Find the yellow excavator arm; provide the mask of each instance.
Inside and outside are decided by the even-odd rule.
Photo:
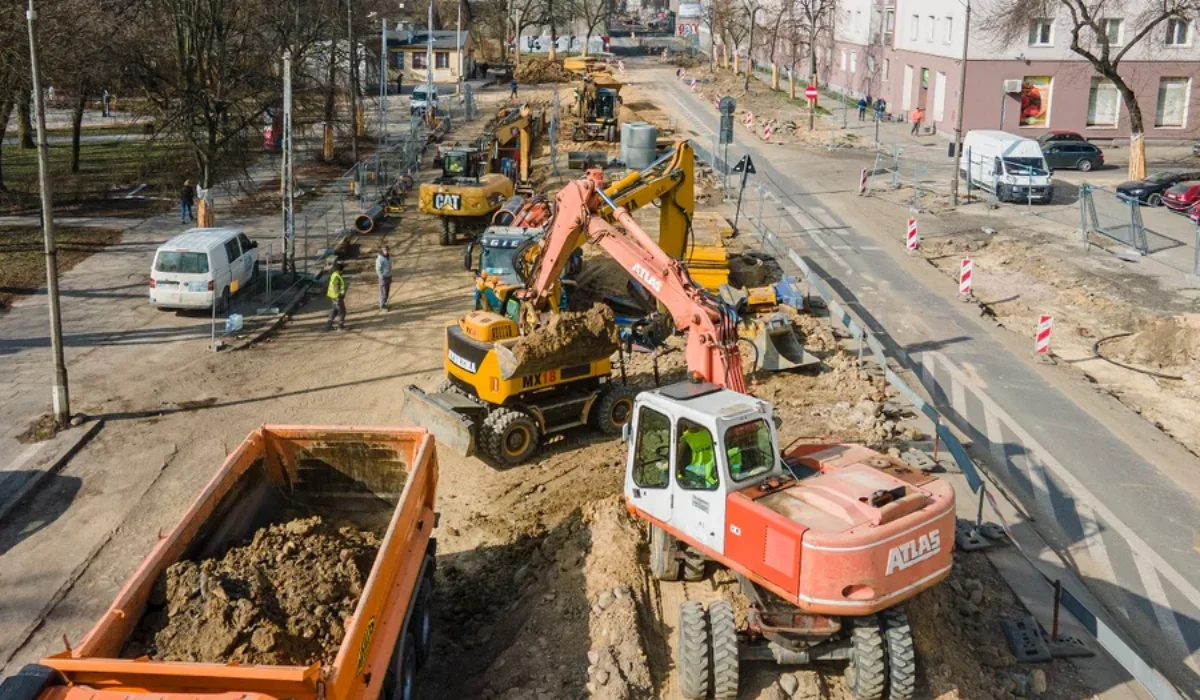
[[[659,247],[668,255],[676,259],[685,258],[689,226],[695,210],[695,155],[689,141],[681,140],[673,149],[640,171],[634,171],[607,187],[604,194],[616,204],[631,213],[656,200],[660,201]],[[598,212],[611,222],[614,213],[605,203]]]

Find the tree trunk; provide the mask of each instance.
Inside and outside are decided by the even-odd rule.
[[[1130,117],[1130,131],[1131,135],[1128,174],[1129,180],[1142,180],[1146,174],[1144,139],[1144,118],[1135,94],[1123,81],[1118,79],[1114,81],[1121,94]]]
[[[18,127],[17,131],[19,144],[20,148],[26,150],[35,149],[35,144],[34,136],[35,132],[32,123],[32,112],[30,103],[29,94],[25,91],[21,89],[17,103]]]
[[[591,30],[589,29],[585,37],[585,42],[582,48],[582,56],[586,58],[589,54],[589,46],[590,42]]]
[[[0,100],[0,144],[6,136],[9,120],[9,116],[13,106],[11,100],[7,97]],[[3,150],[0,148],[0,193],[7,192],[7,188],[4,180],[3,171]]]
[[[329,60],[323,117],[324,121],[323,134],[323,161],[332,162],[334,155],[333,124],[336,113],[335,109],[336,87],[336,58],[334,50],[331,46]]]
[[[80,167],[81,133],[82,121],[87,100],[87,95],[85,91],[80,90],[73,112],[72,119],[72,145],[70,167],[71,173],[78,173]]]

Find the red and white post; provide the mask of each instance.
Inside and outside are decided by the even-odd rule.
[[[1050,341],[1052,330],[1052,316],[1043,314],[1039,318],[1035,342],[1035,354],[1039,356],[1048,356],[1050,351]]]
[[[968,258],[963,258],[960,265],[959,286],[960,295],[964,301],[972,299],[972,290],[973,262]]]
[[[916,218],[911,216],[907,222],[906,247],[906,251],[913,252],[918,250],[920,241]]]
[[[858,191],[859,195],[864,195],[867,189],[868,175],[868,169],[862,168],[860,175],[860,182]]]

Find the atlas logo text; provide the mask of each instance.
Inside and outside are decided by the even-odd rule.
[[[901,544],[891,549],[889,553],[886,575],[890,575],[898,570],[904,570],[922,561],[932,558],[940,552],[940,533],[936,529],[915,539]]]
[[[656,277],[639,263],[633,265],[632,270],[633,274],[646,284],[655,292],[661,292],[662,286],[662,280]]]

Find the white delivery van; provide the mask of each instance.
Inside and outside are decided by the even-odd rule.
[[[233,294],[250,285],[258,276],[258,257],[257,244],[246,237],[241,230],[229,228],[196,228],[187,231],[169,240],[160,246],[156,253],[149,280],[149,294],[151,303],[161,308],[178,309],[210,309],[215,298],[218,311],[226,310]]]
[[[1040,146],[1035,140],[997,130],[972,130],[967,133],[963,142],[959,165],[960,174],[971,181],[972,186],[994,193],[1000,201],[1024,202],[1030,200],[1042,203],[1050,203],[1053,192],[1051,174]]]
[[[426,109],[432,107],[436,109],[438,102],[438,91],[436,85],[430,85],[423,83],[414,86],[410,103],[410,114],[424,113]]]

